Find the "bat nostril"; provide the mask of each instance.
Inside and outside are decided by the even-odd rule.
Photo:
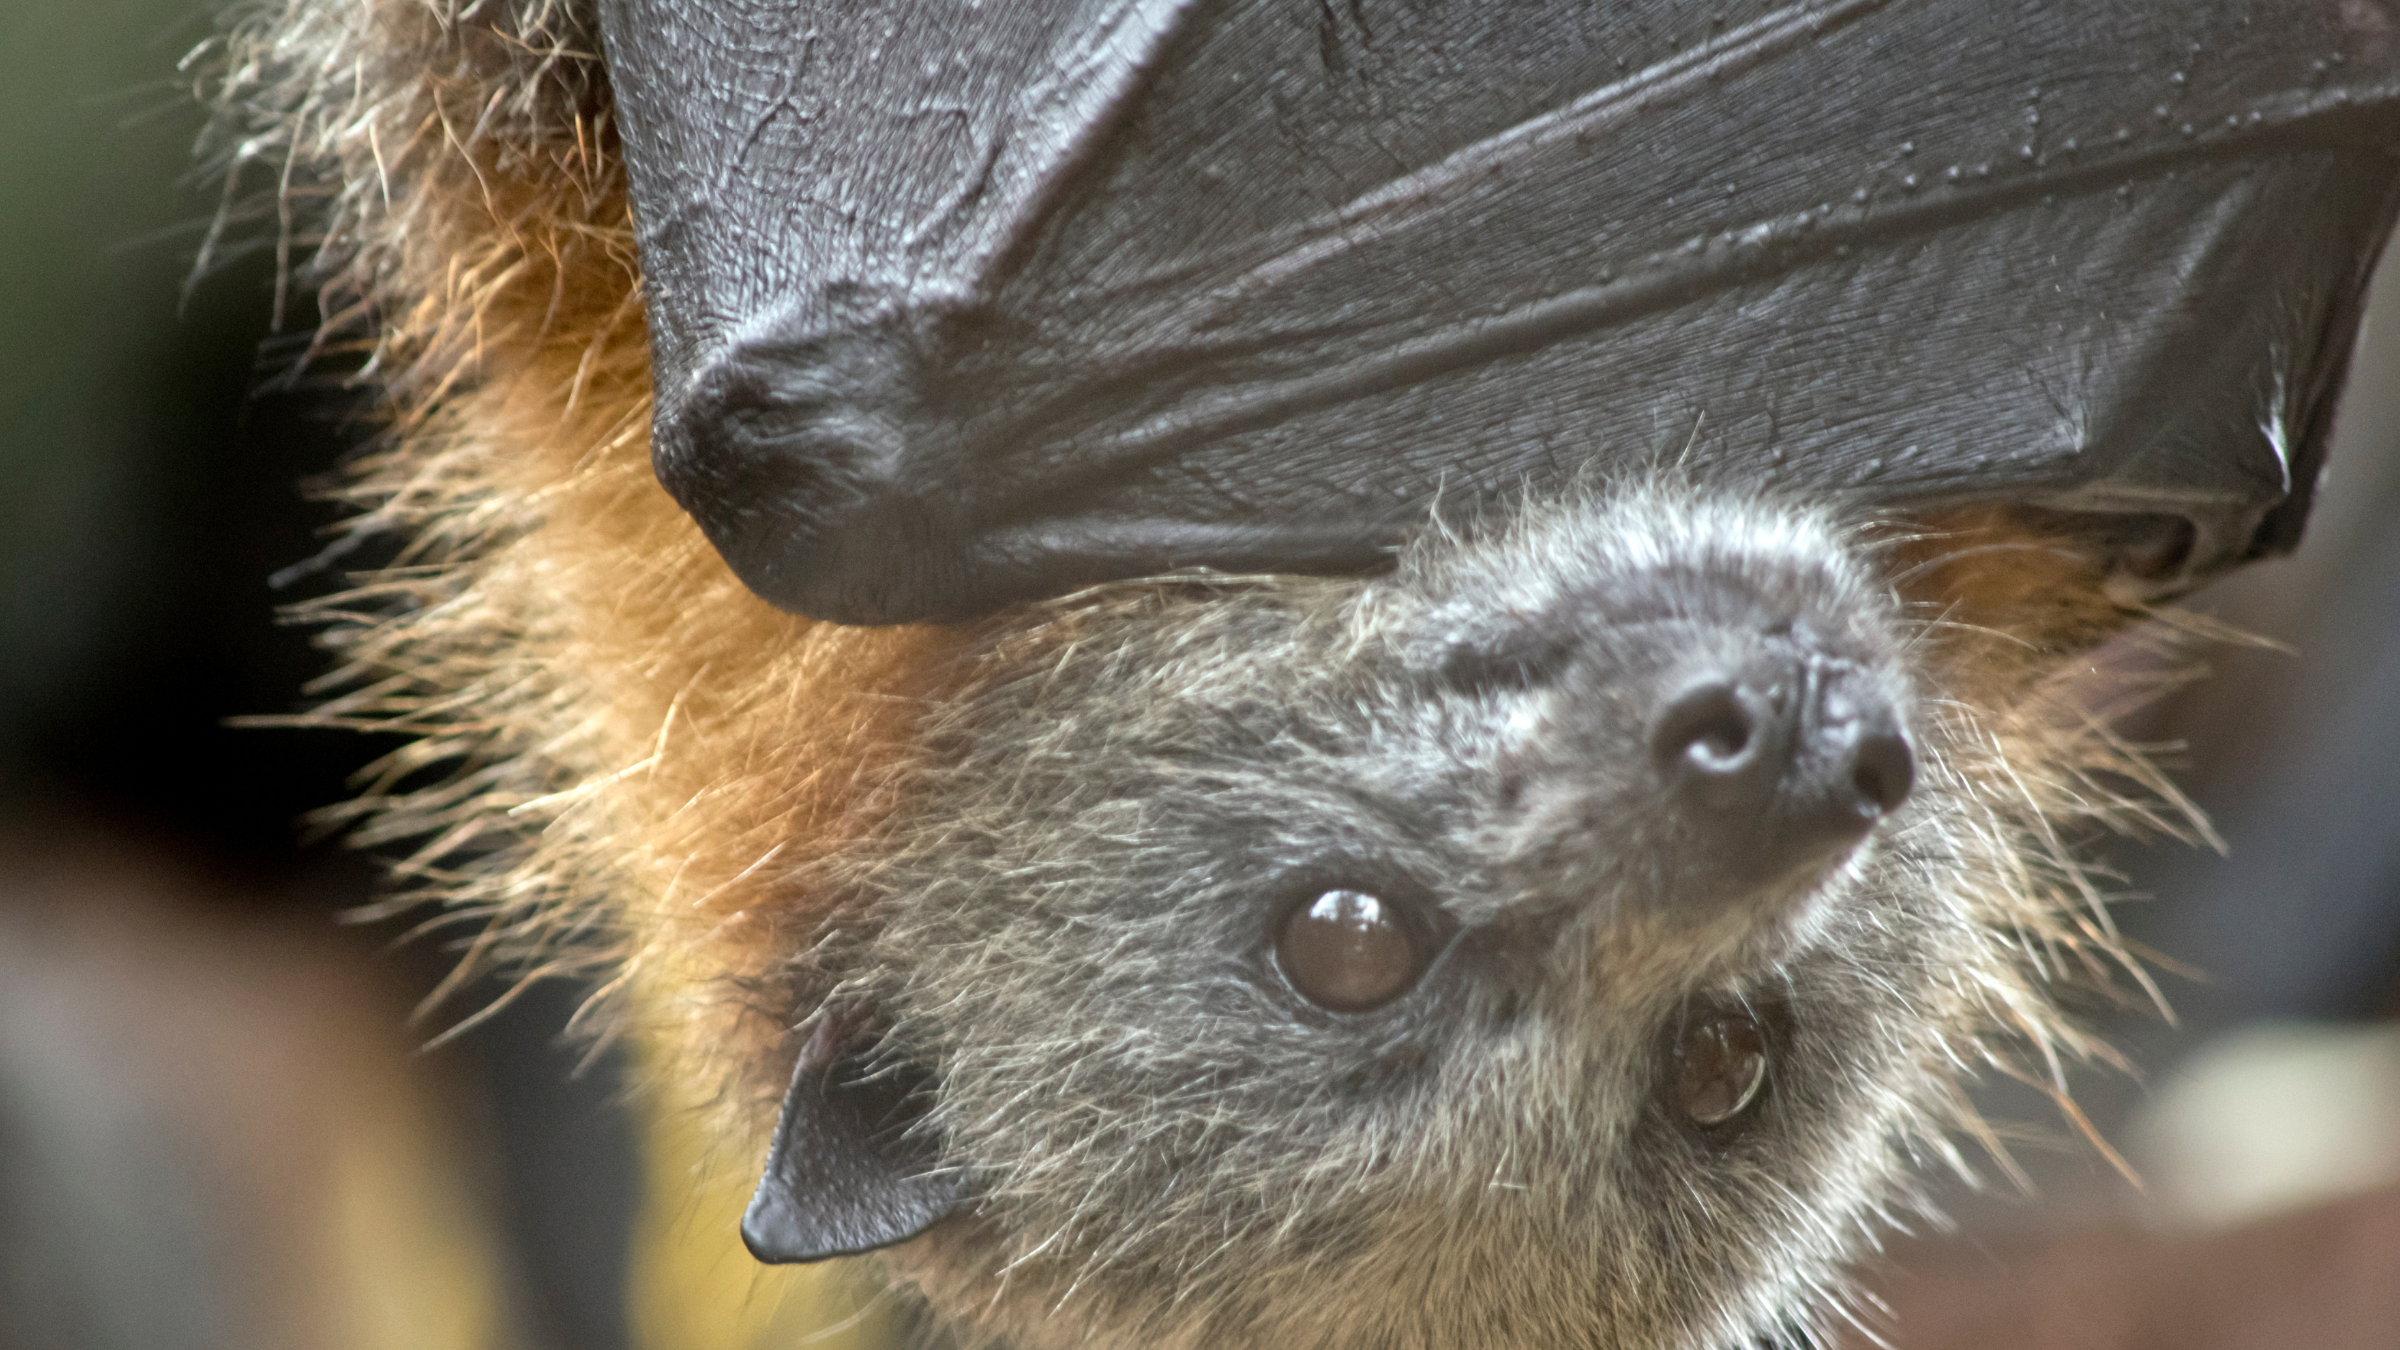
[[[1653,752],[1663,772],[1691,772],[1715,779],[1741,773],[1755,757],[1759,728],[1757,715],[1735,684],[1712,680],[1685,692],[1672,701],[1658,718],[1652,740]]]
[[[1853,672],[1830,674],[1820,682],[1819,693],[1779,790],[1774,833],[1795,862],[1830,859],[1848,851],[1884,817],[1901,807],[1915,784],[1914,752],[1893,705]]]
[[[1894,811],[1905,801],[1914,784],[1914,755],[1907,739],[1895,729],[1878,729],[1861,737],[1856,747],[1850,781],[1862,807],[1868,814],[1881,815]]]

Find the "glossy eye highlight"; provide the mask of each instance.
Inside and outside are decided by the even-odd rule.
[[[1316,1005],[1337,1012],[1361,1012],[1389,1002],[1412,987],[1428,965],[1432,948],[1421,923],[1397,906],[1362,890],[1327,890],[1291,913],[1276,940],[1277,961],[1292,987]]]
[[[1730,1009],[1695,1018],[1687,1024],[1675,1049],[1675,1103],[1689,1120],[1704,1127],[1722,1124],[1744,1113],[1758,1097],[1766,1079],[1769,1056],[1769,1037],[1757,1018],[1745,1009]]]

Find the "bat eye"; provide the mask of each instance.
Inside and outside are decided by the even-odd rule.
[[[1674,1092],[1676,1104],[1690,1121],[1702,1126],[1717,1126],[1738,1117],[1756,1101],[1766,1080],[1769,1056],[1769,1037],[1757,1018],[1745,1009],[1712,1011],[1687,1022],[1675,1050]]]
[[[1276,941],[1276,958],[1288,982],[1303,996],[1319,1006],[1337,1012],[1361,1012],[1389,1002],[1414,986],[1429,962],[1431,947],[1424,925],[1402,907],[1360,890],[1327,890],[1289,914]]]

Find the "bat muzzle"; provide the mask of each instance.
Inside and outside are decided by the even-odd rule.
[[[1894,701],[1859,666],[1813,652],[1768,652],[1738,666],[1706,671],[1668,699],[1653,720],[1648,748],[1664,788],[1662,803],[1704,857],[1734,885],[1752,888],[1819,871],[1847,854],[1884,818],[1902,806],[1915,781],[1915,754]]]

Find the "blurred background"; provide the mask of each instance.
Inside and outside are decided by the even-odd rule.
[[[636,1271],[646,1168],[623,1099],[623,1063],[561,1037],[581,991],[547,986],[431,1052],[419,1047],[496,988],[410,1020],[450,959],[439,941],[400,942],[421,914],[356,925],[341,916],[379,894],[375,865],[300,823],[389,745],[354,733],[230,728],[226,718],[295,711],[322,660],[276,610],[339,583],[308,567],[332,515],[300,491],[375,426],[333,353],[292,378],[312,316],[295,311],[270,332],[273,258],[242,256],[186,286],[212,198],[188,165],[200,118],[173,71],[208,23],[188,0],[17,0],[0,13],[0,610],[0,1350],[224,1350],[693,1347]],[[2400,610],[2400,285],[2383,285],[2354,372],[2329,479],[2301,555],[2221,582],[2194,605],[2287,648],[2212,648],[2216,672],[2138,717],[2134,740],[2179,743],[2184,781],[2217,821],[2231,852],[2108,845],[2126,930],[2158,954],[2175,1024],[2145,1005],[2090,1007],[2139,1071],[2080,1074],[2076,1099],[2146,1186],[2136,1189],[2034,1092],[1990,1094],[2037,1200],[1987,1163],[1994,1185],[1944,1195],[1963,1227],[1901,1244],[1879,1278],[1907,1346],[2134,1345],[2161,1316],[2191,1324],[2156,1344],[2367,1346],[2400,1342]]]
[[[323,661],[275,612],[338,581],[322,570],[268,580],[319,553],[332,512],[300,490],[374,428],[335,354],[290,379],[314,319],[304,304],[271,333],[273,258],[243,255],[186,287],[213,196],[190,164],[200,117],[175,63],[209,32],[208,10],[187,0],[0,4],[0,541],[0,1350],[625,1347],[626,1261],[641,1186],[615,1058],[560,1041],[580,991],[548,985],[435,1052],[419,1045],[499,991],[479,988],[414,1022],[411,1013],[451,960],[440,941],[400,942],[420,913],[360,927],[341,916],[379,893],[375,864],[301,824],[388,745],[353,733],[229,728],[228,717],[293,712]]]

